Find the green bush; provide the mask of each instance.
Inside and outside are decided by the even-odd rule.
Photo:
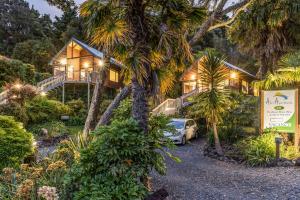
[[[10,102],[10,103],[2,105],[0,105],[0,115],[4,115],[13,116],[17,121],[21,122],[26,126],[28,122],[28,116],[25,107],[16,102]]]
[[[52,121],[48,122],[40,124],[35,124],[29,127],[28,130],[32,132],[33,134],[38,136],[42,136],[41,133],[42,129],[47,129],[48,133],[48,137],[53,137],[63,135],[68,133],[69,131],[68,129],[63,122],[55,121]]]
[[[239,149],[245,160],[248,165],[253,166],[264,166],[268,165],[271,161],[275,159],[276,150],[275,139],[276,134],[273,132],[268,132],[270,133],[265,133],[259,136],[247,138],[238,142],[236,145],[237,149]],[[295,159],[299,157],[300,155],[293,146],[289,146],[285,144],[282,144],[280,150],[281,157],[291,159]]]
[[[5,116],[0,116],[0,161],[1,159],[0,165],[0,169],[7,167],[17,167],[25,158],[33,153],[33,138],[32,134],[28,132],[23,128],[22,124],[15,121],[13,117]]]
[[[52,100],[50,100],[45,97],[38,96],[33,99],[33,100],[26,103],[25,105],[28,117],[29,117],[29,123],[33,124],[34,123],[41,123],[51,121],[55,121],[59,120],[62,115],[69,115],[71,111],[69,107],[58,101]]]
[[[9,83],[14,82],[17,80],[21,80],[22,82],[31,83],[35,83],[35,69],[33,65],[27,64],[24,63],[18,60],[9,59],[1,57],[0,58],[0,87],[2,87],[5,83]]]
[[[66,122],[67,125],[72,126],[77,126],[84,125],[87,114],[87,111],[85,103],[80,99],[76,100],[72,100],[66,103],[68,104],[66,104],[70,109],[70,119],[67,121]]]
[[[113,199],[117,200],[126,199],[142,199],[147,195],[147,190],[140,180],[143,177],[148,175],[153,167],[160,173],[164,173],[166,169],[164,158],[156,149],[164,151],[161,140],[163,136],[163,130],[158,127],[165,127],[169,120],[162,120],[161,117],[150,121],[150,134],[144,134],[142,130],[138,126],[137,122],[132,119],[128,119],[120,121],[114,120],[111,125],[102,127],[95,131],[96,137],[92,143],[86,149],[81,152],[80,161],[72,167],[71,172],[67,178],[68,186],[70,189],[69,193],[74,194],[73,199]]]

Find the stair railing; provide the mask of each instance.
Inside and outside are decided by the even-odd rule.
[[[44,80],[38,83],[37,86],[40,91],[42,91],[46,92],[54,88],[55,87],[57,87],[57,85],[61,84],[65,81],[66,75],[64,72],[62,72],[58,74],[57,75]]]
[[[152,110],[152,114],[156,115],[159,114],[163,113],[164,114],[170,114],[170,112],[175,114],[177,108],[176,99],[167,99],[154,109]]]
[[[0,104],[1,104],[5,103],[8,97],[8,91],[6,90],[1,93],[0,94]]]

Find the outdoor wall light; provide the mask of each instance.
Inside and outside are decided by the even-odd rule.
[[[48,95],[44,92],[41,92],[40,94],[41,96],[45,96]]]
[[[85,62],[83,65],[85,69],[89,68],[90,64],[89,66],[89,63]]]
[[[191,77],[192,80],[196,79],[196,75],[194,74],[192,74]]]
[[[67,59],[66,58],[62,58],[60,61],[60,62],[62,65],[66,65],[67,63]]]
[[[103,60],[99,60],[98,64],[100,67],[104,66],[104,61]]]
[[[230,75],[231,80],[232,79],[236,79],[238,76],[239,75],[235,72],[231,72]]]

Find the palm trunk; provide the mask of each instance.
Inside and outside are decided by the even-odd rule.
[[[133,118],[138,122],[140,127],[143,129],[144,133],[148,133],[148,110],[147,93],[146,88],[141,85],[140,84],[134,76],[132,79],[132,100],[133,98],[132,112]]]
[[[101,102],[101,96],[103,92],[103,86],[104,82],[105,72],[103,69],[100,73],[100,77],[99,78],[96,82],[95,87],[93,92],[93,96],[91,102],[87,118],[86,119],[84,128],[83,133],[86,137],[90,131],[94,130],[94,129],[96,125],[97,117],[99,113],[99,109]]]
[[[128,97],[131,92],[131,86],[129,85],[130,86],[125,86],[120,92],[114,99],[112,102],[103,114],[100,119],[96,127],[97,128],[102,125],[107,125],[112,117],[113,115],[113,111],[120,105],[121,101]]]
[[[220,143],[218,134],[217,130],[217,126],[215,122],[211,125],[213,125],[214,138],[215,146],[216,150],[219,155],[223,155],[223,151],[221,146]]]

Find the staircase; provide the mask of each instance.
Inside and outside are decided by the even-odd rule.
[[[189,100],[189,97],[191,97],[199,93],[200,93],[200,89],[196,89],[176,99],[168,99],[163,102],[154,109],[152,110],[152,114],[155,115],[163,114],[168,116],[176,114],[180,109],[187,106],[191,104],[188,100]]]
[[[37,89],[39,93],[43,92],[47,92],[56,88],[62,86],[66,78],[66,74],[63,72],[42,81],[37,84]],[[6,90],[1,93],[0,94],[0,106],[1,104],[5,104],[7,103],[8,93],[10,91]]]

